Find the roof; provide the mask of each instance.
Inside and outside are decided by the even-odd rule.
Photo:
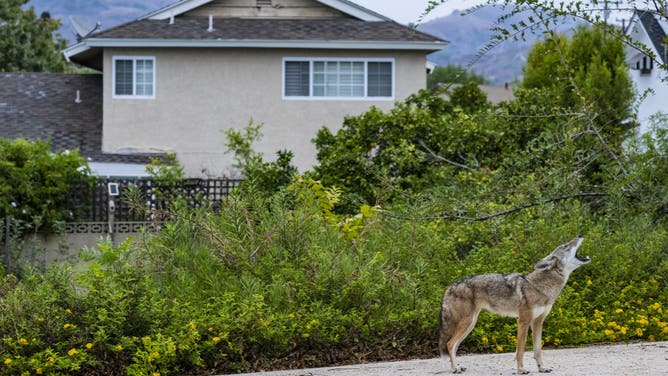
[[[213,20],[213,31],[208,31],[209,23],[208,18],[184,18],[176,19],[173,24],[163,20],[141,20],[125,24],[96,34],[89,39],[119,39],[206,40],[239,40],[274,41],[278,40],[309,41],[385,41],[408,42],[444,42],[438,38],[391,21],[385,22],[367,22],[351,18],[337,19],[312,19],[222,18]]]
[[[52,151],[78,150],[81,156],[86,157],[89,161],[123,163],[149,163],[151,157],[157,157],[161,154],[140,154],[130,155],[101,153],[102,133],[102,75],[96,74],[28,73],[0,73],[0,137],[11,139],[22,138],[34,141],[39,140],[50,140]]]
[[[666,37],[666,33],[665,31],[653,13],[646,11],[638,11],[637,14],[642,24],[650,39],[652,46],[657,53],[657,57],[661,63],[665,64],[667,59],[668,49],[664,41]]]
[[[183,47],[206,48],[282,48],[388,50],[410,50],[430,52],[440,50],[448,43],[444,40],[397,23],[348,1],[334,0],[316,0],[326,5],[334,6],[348,15],[347,17],[327,18],[214,18],[212,22],[213,31],[209,29],[209,17],[175,16],[207,3],[211,0],[183,0],[137,20],[93,34],[63,51],[66,59],[101,70],[101,49],[108,47]]]

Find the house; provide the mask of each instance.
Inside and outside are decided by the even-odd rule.
[[[649,131],[652,124],[651,117],[661,113],[668,115],[668,109],[666,105],[668,96],[668,81],[665,81],[665,70],[658,65],[668,65],[668,51],[666,35],[668,28],[667,20],[648,11],[636,11],[629,22],[627,33],[631,38],[647,47],[647,51],[641,51],[631,48],[627,51],[627,57],[630,69],[630,74],[638,94],[645,97],[638,107],[638,120],[640,124],[639,133],[645,133]]]
[[[97,175],[106,176],[110,175],[133,177],[146,175],[145,166],[151,159],[161,155],[145,153],[126,154],[102,153],[102,74],[55,74],[33,73],[1,73],[0,75],[0,137],[11,139],[22,138],[33,140],[49,140],[54,151],[79,150],[80,154],[87,158],[92,171]]]
[[[67,60],[101,72],[102,108],[101,153],[130,155],[174,152],[189,176],[234,176],[232,155],[226,154],[224,129],[241,129],[251,122],[263,124],[263,139],[253,147],[269,160],[280,149],[292,150],[295,155],[293,162],[302,172],[316,163],[316,150],[311,141],[323,125],[335,130],[340,127],[345,116],[363,113],[373,106],[386,109],[426,86],[426,55],[445,47],[446,41],[397,23],[377,13],[346,0],[181,0],[134,21],[86,36],[63,52]]]

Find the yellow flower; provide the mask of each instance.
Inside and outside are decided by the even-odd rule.
[[[8,366],[11,365],[12,361],[12,359],[10,358],[6,358],[4,362],[6,366],[7,364]]]
[[[213,337],[212,339],[214,343],[216,343],[220,341],[220,337]]]
[[[36,374],[40,375],[44,373],[43,372],[42,368],[37,368],[36,370]]]
[[[593,283],[591,279],[588,279],[586,283],[588,286],[591,286]]]
[[[643,330],[641,328],[637,328],[636,331],[637,336],[642,337],[643,335]]]
[[[195,330],[196,328],[196,324],[192,321],[191,320],[188,324],[188,326],[191,330]]]
[[[68,353],[69,356],[73,356],[77,354],[78,352],[79,351],[75,348],[73,348],[69,350]]]
[[[503,352],[503,350],[504,350],[502,345],[497,345],[495,349],[498,352]]]
[[[214,329],[211,327],[210,326],[207,330],[209,331],[207,332],[213,332]]]
[[[67,329],[71,327],[71,324],[67,323],[62,326],[64,327],[62,328]]]
[[[72,310],[69,308],[68,308],[64,311],[66,311],[66,313],[71,315],[72,314]]]
[[[153,376],[161,376],[160,373],[156,372],[151,375]]]
[[[27,345],[28,345],[28,341],[24,338],[21,338],[19,341],[20,344],[24,346]]]
[[[90,350],[93,346],[93,344],[91,343],[87,343],[85,346],[86,348]]]
[[[623,313],[623,309],[619,308],[618,307],[615,311],[615,313],[620,314],[618,313]]]
[[[121,351],[123,350],[123,346],[122,345],[119,345],[115,346],[115,348],[117,351]]]

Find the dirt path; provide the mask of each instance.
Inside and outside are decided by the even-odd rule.
[[[653,376],[668,375],[668,342],[638,343],[552,350],[544,350],[543,358],[547,366],[553,369],[552,375],[582,376],[601,375],[630,375],[637,376],[644,375]],[[449,375],[444,369],[440,359],[428,359],[406,361],[299,370],[252,373],[243,376],[375,376],[398,375],[404,376],[433,375]],[[465,355],[458,357],[459,362],[467,369],[463,376],[515,375],[515,362],[513,353],[485,355]],[[533,374],[538,374],[531,352],[525,354],[525,367]]]

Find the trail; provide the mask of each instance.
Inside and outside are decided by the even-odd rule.
[[[652,376],[668,375],[668,342],[641,342],[632,344],[601,345],[566,349],[544,350],[543,357],[546,366],[553,369],[551,375],[584,376],[598,375],[633,376],[645,375]],[[446,372],[440,358],[366,364],[345,366],[242,374],[244,376],[376,376],[399,375],[403,376],[450,375],[450,371]],[[515,353],[502,353],[504,354],[458,355],[458,361],[467,369],[463,376],[488,376],[495,375],[506,376],[515,375]],[[539,375],[531,352],[526,352],[524,362],[525,368],[533,374]]]

